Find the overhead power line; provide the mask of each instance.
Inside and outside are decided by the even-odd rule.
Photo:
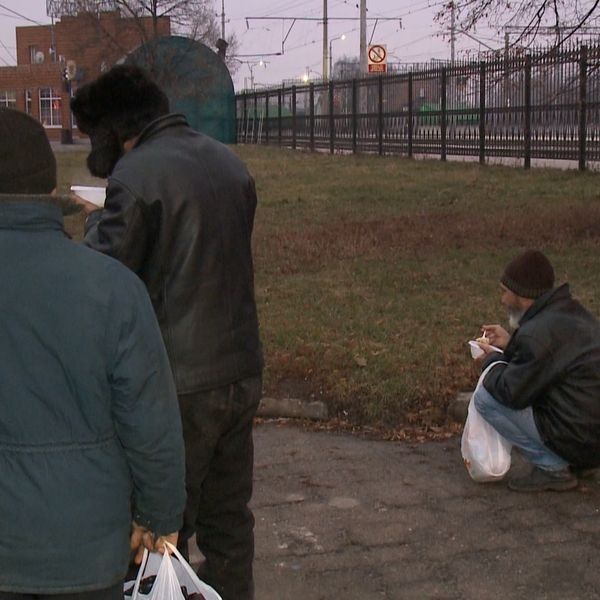
[[[36,25],[39,25],[44,24],[29,18],[9,8],[2,4],[0,4],[0,8],[1,8],[7,11],[13,15],[19,18],[32,23]]]
[[[246,21],[255,20],[283,20],[306,21],[323,21],[323,17],[301,17],[279,16],[270,16],[266,17],[245,17]],[[401,20],[401,17],[367,17],[367,20],[376,21],[376,20],[383,21],[392,21]],[[332,20],[343,21],[360,21],[359,17],[328,17],[327,20],[332,21]]]

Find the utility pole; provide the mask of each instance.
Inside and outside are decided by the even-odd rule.
[[[509,107],[509,92],[510,70],[510,56],[509,58],[510,45],[509,32],[505,31],[504,65],[504,107]]]
[[[359,71],[362,75],[367,73],[367,35],[366,26],[367,22],[366,15],[367,13],[366,0],[360,0],[360,66]]]
[[[329,80],[328,69],[328,4],[328,0],[323,0],[323,51],[322,66],[323,80],[325,81]]]
[[[455,52],[456,30],[456,15],[455,4],[453,0],[451,3],[451,35],[450,39],[451,45],[451,66],[453,67],[455,64]]]
[[[54,17],[52,14],[51,21],[51,46],[50,51],[52,55],[52,63],[56,62],[56,55],[55,36],[54,21]]]
[[[224,41],[225,39],[225,15],[224,0],[222,0],[222,4],[221,23],[221,37]]]

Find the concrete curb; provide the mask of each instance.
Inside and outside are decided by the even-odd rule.
[[[318,420],[328,420],[328,411],[325,403],[318,401],[311,402],[288,398],[281,399],[269,398],[262,398],[257,412],[257,416],[271,418],[294,418]]]
[[[290,418],[307,419],[324,421],[329,419],[327,406],[324,402],[316,401],[311,402],[297,399],[287,398],[280,399],[270,398],[262,398],[257,413],[257,417],[270,418]],[[448,406],[448,415],[454,422],[462,424],[466,421],[468,411],[468,407],[472,394],[471,392],[457,394],[455,400]]]

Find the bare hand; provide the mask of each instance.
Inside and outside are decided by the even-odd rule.
[[[497,348],[504,349],[508,343],[510,335],[504,328],[497,324],[492,325],[482,325],[482,331],[484,336],[488,338],[490,344],[497,347]],[[488,347],[487,350],[485,344],[479,346],[485,351],[486,355],[494,351]]]
[[[130,549],[132,553],[137,552],[134,560],[135,564],[140,564],[143,556],[144,547],[153,552],[158,552],[163,553],[168,550],[171,553],[165,545],[165,541],[170,542],[173,546],[177,546],[178,536],[178,532],[162,536],[155,539],[155,534],[148,529],[132,522],[132,531],[130,541]]]
[[[92,212],[97,210],[101,210],[101,207],[93,203],[86,200],[75,194],[71,194],[71,198],[78,204],[81,205],[85,214],[88,215]]]

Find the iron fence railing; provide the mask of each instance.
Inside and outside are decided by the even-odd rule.
[[[509,157],[521,159],[528,169],[532,159],[576,160],[583,171],[588,163],[600,160],[600,48],[581,46],[533,55],[505,57],[486,62],[445,66],[403,73],[317,83],[247,92],[237,95],[237,139],[239,143],[271,144],[317,151],[417,155],[439,155],[443,161],[450,155],[477,156],[482,164],[489,157]]]

